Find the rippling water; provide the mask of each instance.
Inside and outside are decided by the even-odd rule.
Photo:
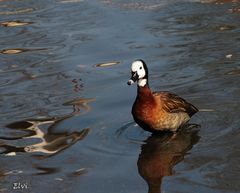
[[[174,1],[156,1],[96,0],[92,1],[78,0],[13,1],[1,0],[0,5],[0,105],[1,112],[0,127],[0,192],[14,192],[18,189],[28,192],[73,192],[90,193],[125,192],[152,193],[162,192],[233,193],[240,191],[239,177],[240,173],[239,161],[240,153],[239,131],[240,59],[240,1],[221,0],[217,1],[198,0]],[[156,136],[142,130],[133,121],[130,112],[136,93],[136,88],[125,85],[130,75],[130,63],[137,58],[142,58],[148,63],[150,74],[150,84],[153,90],[167,90],[177,93],[201,109],[209,110],[200,112],[191,119],[191,123],[199,124],[201,128],[188,129],[175,136],[169,134]]]

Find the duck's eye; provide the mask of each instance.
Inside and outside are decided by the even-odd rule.
[[[143,67],[140,67],[140,71],[142,68]]]

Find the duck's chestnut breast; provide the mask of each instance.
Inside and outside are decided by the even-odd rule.
[[[150,127],[150,128],[154,125],[156,114],[157,114],[159,110],[159,106],[152,94],[150,90],[151,89],[145,88],[144,87],[138,90],[138,92],[139,92],[133,105],[132,110],[132,114],[135,120],[140,126],[145,127]]]

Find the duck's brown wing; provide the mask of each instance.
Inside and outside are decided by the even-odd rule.
[[[153,95],[158,96],[159,96],[161,101],[162,107],[164,110],[171,113],[186,112],[190,117],[195,114],[198,110],[195,106],[189,103],[185,100],[177,95],[169,92],[163,91],[161,92],[154,92]]]

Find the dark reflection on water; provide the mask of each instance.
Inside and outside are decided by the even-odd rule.
[[[41,172],[34,174],[37,175],[43,175],[50,174],[54,173],[59,172],[60,169],[58,168],[42,167],[37,165],[34,165],[34,169],[35,167],[36,169],[41,171]]]
[[[139,173],[148,184],[148,193],[161,193],[161,188],[162,178],[165,176],[169,176],[173,174],[173,168],[175,165],[183,160],[188,151],[192,149],[193,145],[197,143],[200,138],[198,135],[198,131],[186,128],[180,132],[176,134],[172,134],[168,133],[160,135],[154,134],[149,137],[145,140],[145,144],[142,145],[141,152],[139,156],[137,164]]]

